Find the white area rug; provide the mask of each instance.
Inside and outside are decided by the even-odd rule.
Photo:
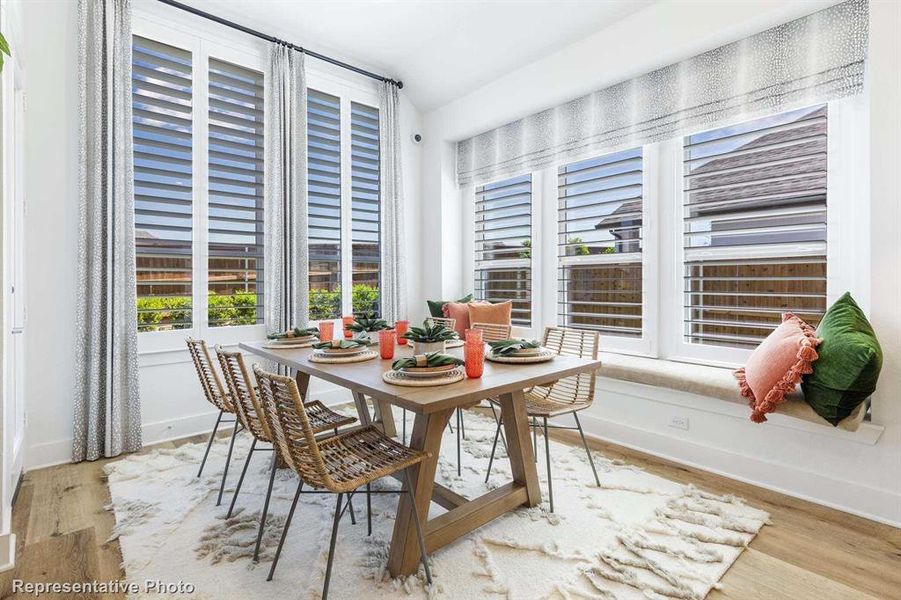
[[[431,555],[434,585],[426,591],[423,576],[392,581],[385,568],[398,496],[373,494],[373,536],[366,536],[365,495],[356,495],[357,526],[345,514],[340,529],[329,597],[337,599],[424,598],[593,599],[704,598],[769,517],[732,496],[714,496],[593,453],[602,484],[596,487],[583,448],[551,442],[556,513],[549,513],[546,505],[512,512]],[[214,444],[202,479],[195,477],[204,449],[203,443],[133,455],[106,466],[126,574],[129,581],[187,582],[195,586],[194,598],[226,599],[319,598],[335,499],[332,495],[302,495],[274,580],[264,581],[297,483],[290,470],[278,471],[261,561],[254,566],[251,557],[269,472],[269,453],[255,452],[232,519],[223,518],[232,495],[227,492],[220,507],[214,506],[228,439]],[[495,426],[492,419],[467,411],[462,476],[457,478],[455,436],[446,430],[438,471],[438,480],[459,493],[473,498],[508,481],[512,475],[501,444],[489,484],[483,482]],[[243,432],[236,443],[227,490],[234,489],[251,439]],[[543,437],[539,437],[539,472],[542,490],[546,490]],[[400,484],[388,479],[379,485],[394,488]],[[433,503],[432,517],[444,511]]]

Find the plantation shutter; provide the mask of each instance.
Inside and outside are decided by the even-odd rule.
[[[341,316],[341,153],[340,130],[340,98],[311,89],[308,92],[308,203],[310,320],[331,319]]]
[[[138,331],[190,328],[192,321],[192,210],[193,198],[192,175],[192,58],[190,52],[134,35],[132,61],[136,272],[138,313]]]
[[[595,330],[610,335],[637,338],[642,337],[642,290],[643,160],[641,147],[561,166],[558,171],[558,240],[559,252],[558,322],[561,326]]]
[[[263,272],[264,90],[262,73],[210,58],[209,63],[209,141],[208,244],[208,314],[210,326],[259,324],[263,322]]]
[[[475,206],[475,294],[478,299],[494,303],[512,300],[512,323],[521,326],[531,326],[531,261],[532,257],[531,220],[532,188],[531,175],[529,174],[477,187]]]
[[[684,162],[685,340],[692,343],[754,348],[781,320],[781,313],[789,311],[816,325],[826,309],[827,110],[823,104],[689,136],[684,139]]]
[[[351,194],[352,204],[352,249],[353,313],[357,315],[371,312],[378,314],[380,310],[380,276],[380,236],[379,113],[377,108],[351,102],[351,164],[352,186]]]

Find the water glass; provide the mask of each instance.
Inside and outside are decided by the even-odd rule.
[[[410,322],[407,320],[399,320],[395,322],[395,327],[397,339],[397,343],[400,345],[407,345],[408,340],[402,336],[408,331]]]
[[[383,359],[390,359],[394,358],[396,335],[395,330],[388,329],[379,331],[378,335],[379,337],[379,345],[380,357]]]
[[[324,342],[328,341],[332,341],[334,333],[334,321],[328,320],[324,321],[319,321],[319,333],[320,340]]]
[[[353,333],[348,327],[355,322],[355,317],[351,315],[352,316],[343,316],[342,319],[344,337],[348,339],[352,337]]]
[[[480,339],[477,343],[468,341],[464,344],[464,360],[467,377],[472,378],[481,378],[484,368],[484,352],[485,348],[483,343]]]
[[[465,343],[481,344],[483,343],[482,330],[480,329],[465,329]]]

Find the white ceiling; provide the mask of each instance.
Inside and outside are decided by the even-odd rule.
[[[423,112],[439,107],[476,89],[501,75],[566,46],[650,4],[655,0],[290,0],[258,0],[254,2],[230,0],[188,0],[191,5],[322,53],[373,69],[404,82],[404,90],[416,106]]]

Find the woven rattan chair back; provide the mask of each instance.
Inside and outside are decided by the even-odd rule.
[[[429,321],[433,324],[440,324],[449,329],[454,330],[456,322],[456,319],[452,318],[438,317],[429,317]]]
[[[599,336],[597,332],[576,329],[555,327],[547,327],[545,330],[542,345],[560,355],[597,359],[599,344]],[[542,399],[568,404],[590,404],[593,400],[596,381],[596,373],[590,372],[568,377],[561,379],[549,386],[538,386],[532,389],[530,393]]]
[[[264,371],[257,364],[253,368],[258,384],[259,396],[263,413],[267,421],[272,441],[287,464],[308,484],[316,488],[334,491],[337,487],[329,475],[294,379]]]
[[[508,324],[497,324],[473,322],[470,328],[482,331],[482,337],[483,341],[488,342],[510,339],[512,326]]]
[[[188,337],[186,342],[207,400],[217,408],[226,412],[233,413],[235,409],[218,373],[215,369],[207,346],[204,340],[199,340]]]
[[[271,442],[271,436],[259,400],[252,384],[252,379],[240,352],[228,351],[217,345],[215,349],[223,375],[235,407],[235,412],[242,425],[248,430],[259,440],[265,442]]]

